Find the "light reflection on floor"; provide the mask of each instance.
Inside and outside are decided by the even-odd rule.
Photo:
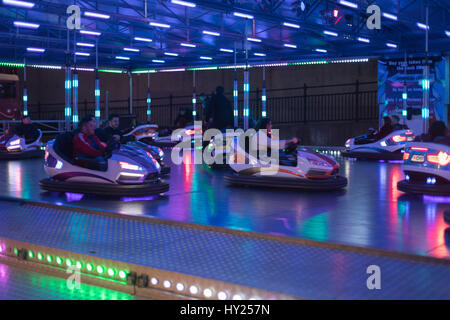
[[[154,196],[139,198],[100,198],[88,195],[56,193],[42,193],[37,182],[46,176],[42,166],[42,160],[30,160],[7,162],[0,162],[0,175],[4,177],[4,183],[0,185],[0,194],[24,198],[112,211],[122,214],[130,214],[186,222],[226,227],[228,228],[327,241],[450,258],[450,247],[443,234],[448,226],[443,220],[443,212],[450,208],[450,197],[414,196],[404,194],[396,189],[397,182],[403,179],[401,164],[384,162],[363,162],[340,159],[342,174],[349,178],[349,184],[345,191],[326,193],[305,193],[282,190],[229,187],[223,181],[224,171],[214,171],[201,165],[194,164],[189,154],[184,154],[185,164],[171,167],[170,190],[165,196]]]

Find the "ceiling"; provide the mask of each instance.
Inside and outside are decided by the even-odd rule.
[[[0,0],[0,61],[22,62],[25,57],[28,63],[65,65],[69,32],[70,63],[93,68],[96,64],[97,49],[99,67],[138,68],[226,65],[234,64],[234,53],[221,50],[237,50],[237,63],[245,63],[246,56],[244,48],[248,45],[248,58],[250,63],[278,62],[349,57],[403,56],[405,52],[409,54],[424,54],[426,32],[416,24],[426,22],[426,6],[429,13],[429,54],[442,54],[450,52],[450,0],[403,0],[351,1],[347,4],[341,0],[332,1],[320,0],[218,0],[214,1],[198,0],[187,0],[193,7],[177,4],[175,0],[104,0],[100,1],[22,0],[35,4],[31,9],[8,4],[11,0]],[[82,34],[80,30],[67,32],[67,6],[77,4],[81,9],[81,30],[100,32],[100,36]],[[382,12],[396,16],[397,21],[382,16],[380,30],[369,30],[366,26],[367,17],[366,8],[372,4],[377,4]],[[14,21],[39,24],[37,30],[14,26]],[[86,11],[107,15],[109,19],[87,16]],[[27,52],[28,47],[46,49],[43,53]],[[159,23],[168,24],[169,28],[149,25]],[[242,18],[239,14],[250,14],[254,18]],[[135,38],[151,38],[151,42],[140,41]],[[74,45],[79,42],[86,43],[92,47]],[[248,41],[247,38],[257,38],[260,42]],[[124,48],[138,49],[139,51],[125,51]],[[74,50],[79,53],[90,56],[74,55]],[[192,47],[180,45],[183,43],[196,46]],[[116,57],[124,57],[130,60],[120,60]],[[358,8],[351,8],[352,4],[357,4]]]

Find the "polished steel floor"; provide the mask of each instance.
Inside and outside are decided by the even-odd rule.
[[[43,159],[31,160],[0,162],[0,174],[3,182],[0,186],[0,195],[109,211],[121,214],[135,215],[236,229],[285,236],[411,253],[450,259],[450,246],[449,239],[445,237],[445,231],[449,226],[443,220],[443,212],[450,208],[450,197],[408,196],[397,190],[396,186],[398,181],[403,179],[400,163],[361,162],[338,159],[341,163],[341,173],[348,178],[349,184],[345,191],[326,193],[306,193],[283,190],[228,187],[223,180],[224,171],[213,171],[205,166],[192,164],[192,155],[188,153],[184,157],[185,163],[181,165],[173,165],[170,177],[170,191],[165,195],[138,199],[130,198],[101,198],[79,194],[47,193],[40,191],[38,181],[46,176],[42,166]]]

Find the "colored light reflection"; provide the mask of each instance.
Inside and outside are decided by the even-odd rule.
[[[69,202],[78,201],[82,200],[82,199],[84,196],[84,194],[74,193],[65,193],[67,201]]]
[[[121,201],[125,202],[142,201],[150,201],[158,198],[158,196],[147,196],[145,197],[123,197],[122,196]]]

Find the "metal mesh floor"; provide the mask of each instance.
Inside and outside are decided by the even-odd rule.
[[[64,279],[24,270],[4,264],[0,264],[0,300],[92,300],[130,300],[135,298],[132,295],[100,287],[81,283],[79,289],[70,290],[67,286],[66,279]]]
[[[291,243],[245,236],[166,225],[126,218],[113,217],[26,205],[10,202],[0,202],[0,237],[17,240],[68,251],[196,276],[307,298],[324,299],[450,299],[450,265],[415,261]],[[381,290],[369,290],[365,284],[369,276],[365,271],[369,265],[377,265],[381,268],[382,286]]]

